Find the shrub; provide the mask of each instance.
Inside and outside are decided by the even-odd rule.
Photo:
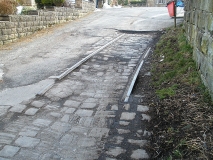
[[[53,0],[41,0],[42,4],[46,6],[52,6],[53,4]]]
[[[35,0],[36,4],[37,4],[37,8],[40,9],[44,7],[43,3],[41,1],[43,0]]]
[[[53,0],[54,5],[57,6],[62,6],[62,4],[66,1],[64,0]]]
[[[15,14],[17,10],[16,7],[18,5],[16,1],[14,0],[0,0],[0,15],[6,15]]]

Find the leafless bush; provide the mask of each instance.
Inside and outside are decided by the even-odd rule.
[[[15,14],[17,9],[16,10],[17,2],[14,0],[0,0],[0,15],[6,15]]]

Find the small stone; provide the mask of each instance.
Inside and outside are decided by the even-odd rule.
[[[81,76],[83,74],[80,72],[73,72],[72,74],[76,76]]]
[[[80,110],[77,110],[75,114],[81,117],[88,117],[92,116],[93,112],[94,111],[88,110],[78,109]]]
[[[126,110],[129,110],[130,108],[130,104],[126,104],[122,107]]]
[[[5,146],[4,147],[0,152],[0,156],[5,157],[12,157],[18,152],[20,148],[18,147],[7,145]]]
[[[116,157],[121,154],[126,152],[126,150],[121,148],[122,147],[116,147],[114,148],[110,148],[109,151],[106,152],[106,154]]]
[[[81,108],[87,109],[91,109],[95,108],[97,104],[95,103],[83,103],[81,106]]]
[[[149,107],[141,105],[138,105],[137,110],[137,111],[142,112],[147,112],[149,109]]]
[[[70,131],[70,132],[77,133],[79,136],[79,134],[86,135],[87,135],[87,134],[89,130],[89,128],[77,126],[75,127],[73,127]]]
[[[0,106],[0,116],[1,116],[7,113],[8,109],[10,109],[11,106]]]
[[[128,112],[124,112],[121,114],[121,118],[119,119],[124,120],[133,120],[135,117],[136,113]]]
[[[91,67],[87,65],[82,65],[81,68],[84,69],[89,69]]]
[[[66,102],[65,100],[64,106],[67,107],[71,107],[78,108],[81,103],[82,102],[79,102],[71,100],[67,100]]]
[[[146,74],[145,72],[145,76],[151,76],[151,72],[147,72]]]
[[[20,137],[15,141],[15,145],[16,144],[21,147],[27,147],[31,148],[36,146],[40,141],[39,139],[29,137],[23,136],[24,137]]]
[[[147,120],[148,122],[152,119],[151,118],[150,116],[146,114],[142,114],[142,120]]]
[[[103,72],[99,72],[98,71],[97,76],[103,76],[105,74]]]
[[[28,136],[33,137],[37,135],[37,132],[35,131],[29,130],[25,130],[27,131],[23,131],[19,133],[19,135],[26,136]]]
[[[96,139],[94,138],[82,138],[78,141],[77,145],[81,147],[91,147],[96,145]]]
[[[90,133],[89,136],[91,137],[95,137],[99,138],[106,137],[108,135],[109,129],[107,128],[93,128]]]
[[[82,117],[79,122],[80,125],[87,127],[91,127],[93,123],[94,119],[93,117]]]
[[[143,136],[150,136],[152,134],[148,131],[144,130]]]
[[[141,149],[138,149],[134,151],[133,152],[131,156],[131,158],[136,159],[148,159],[149,157],[145,150]]]
[[[38,110],[39,109],[33,108],[28,109],[25,113],[27,115],[31,115],[31,116],[36,114]]]
[[[1,131],[0,136],[0,144],[11,144],[13,140],[14,140],[16,136],[12,134],[6,133],[2,133]]]
[[[125,126],[129,125],[130,122],[124,121],[119,121],[119,124]]]
[[[79,95],[82,96],[94,97],[95,95],[95,93],[91,92],[83,92]]]
[[[98,102],[98,99],[92,98],[88,98],[83,102],[88,103],[94,103]]]
[[[51,112],[50,115],[54,117],[58,117],[57,118],[61,117],[61,114],[56,112]]]
[[[112,105],[111,108],[111,110],[118,110],[118,106],[116,105]]]
[[[63,136],[60,141],[60,145],[63,146],[67,146],[71,144],[73,140],[74,138],[75,140],[75,136],[73,135],[67,134]]]
[[[141,134],[142,134],[143,130],[138,130],[137,132]]]
[[[50,125],[51,121],[46,119],[38,119],[34,120],[33,124],[40,127],[46,127]]]
[[[121,129],[117,129],[119,134],[125,134],[130,132],[130,130]]]
[[[106,60],[104,61],[108,60],[108,57],[104,57],[103,60]]]
[[[61,106],[53,105],[46,105],[48,106],[44,107],[44,109],[51,110],[56,110]]]
[[[33,101],[31,104],[33,107],[40,108],[44,106],[45,104],[45,103],[38,101]]]
[[[110,158],[106,157],[106,160],[117,160],[113,158]]]
[[[65,113],[69,114],[74,113],[76,109],[74,108],[70,108],[66,110]]]
[[[64,115],[61,119],[61,121],[66,122],[68,122],[70,117],[68,116],[70,115]]]
[[[51,129],[53,129],[60,133],[63,132],[68,132],[66,131],[70,130],[70,128],[71,128],[69,124],[64,122],[55,122],[51,127]]]
[[[147,140],[140,140],[128,139],[128,141],[129,143],[137,145],[141,147],[145,145],[147,142]]]
[[[80,69],[79,72],[83,73],[87,73],[87,70],[85,69]]]
[[[14,106],[8,111],[13,112],[21,113],[26,107],[26,105],[23,105],[19,104]]]
[[[114,137],[113,138],[113,143],[117,144],[121,144],[123,141],[124,137],[118,136]]]

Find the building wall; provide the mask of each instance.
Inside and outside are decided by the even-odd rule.
[[[169,1],[170,0],[147,0],[147,6],[150,7],[165,7],[166,5]]]
[[[201,74],[202,79],[205,85],[208,87],[213,99],[213,0],[188,0],[186,1],[185,2],[185,8],[184,25],[186,33],[187,38],[190,43],[193,47],[194,49],[193,54],[195,61],[196,59],[197,66]]]

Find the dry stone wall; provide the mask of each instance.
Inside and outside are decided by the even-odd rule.
[[[204,83],[209,89],[213,100],[213,0],[186,0],[185,3],[185,8],[184,25],[188,41],[190,42],[194,49],[193,54],[194,58],[196,61],[199,70],[201,74],[202,79]]]
[[[81,17],[95,9],[95,4],[92,2],[82,1],[82,8],[76,8],[60,7],[56,7],[52,10],[54,11],[40,10],[38,11],[38,15],[10,15],[9,17],[9,21],[0,21],[0,45],[8,44],[9,43],[13,42],[22,37],[24,37],[32,34],[40,30],[51,26],[56,24],[61,23],[68,21],[74,20]]]

